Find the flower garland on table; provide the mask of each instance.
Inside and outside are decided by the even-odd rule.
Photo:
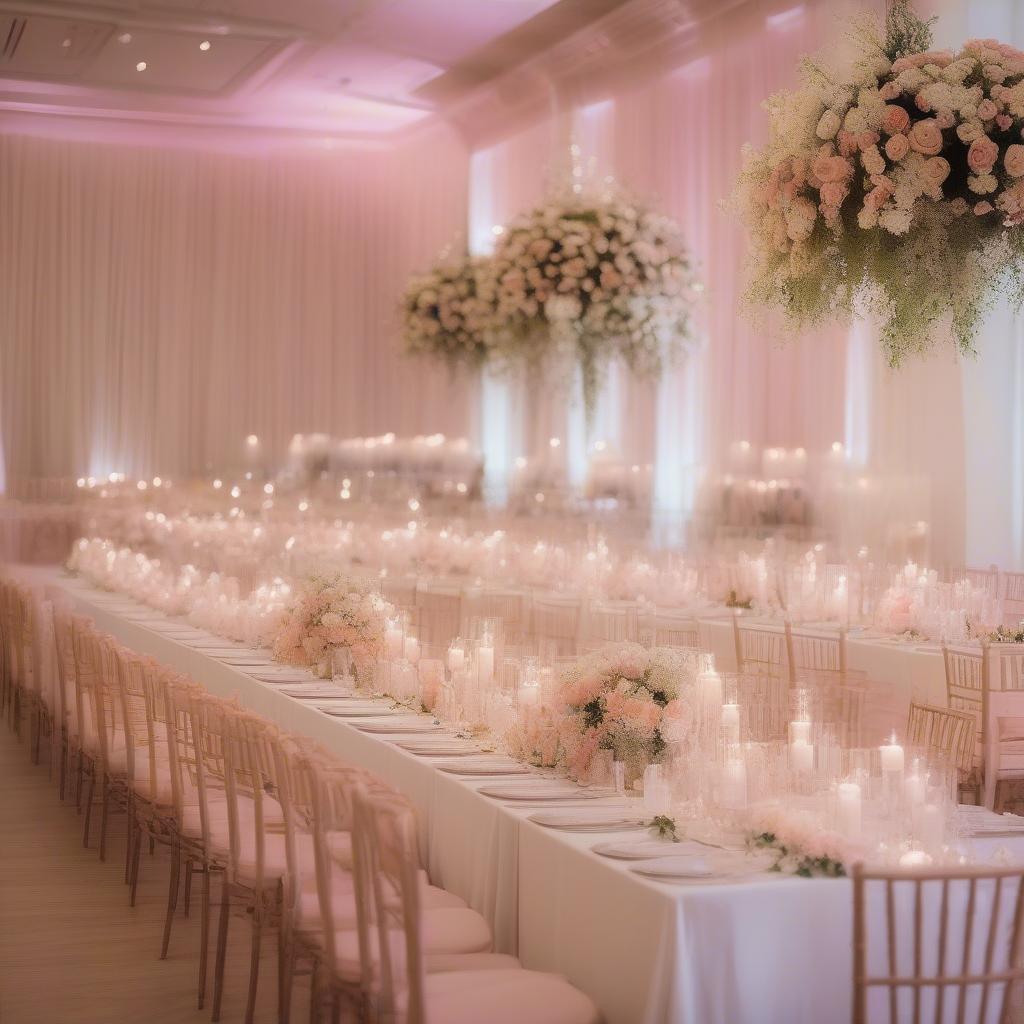
[[[908,0],[894,0],[884,29],[868,16],[853,25],[862,52],[851,76],[843,78],[809,59],[802,62],[802,88],[769,98],[770,142],[759,153],[749,149],[735,201],[751,235],[749,300],[782,309],[790,327],[797,330],[826,323],[838,314],[869,313],[882,321],[882,342],[891,365],[937,344],[947,318],[958,349],[970,353],[985,309],[1005,290],[1019,305],[1024,294],[1024,143],[1024,53],[993,40],[968,40],[959,52],[931,51],[931,27],[912,12]]]
[[[685,347],[694,343],[690,312],[700,289],[679,227],[668,218],[607,192],[590,196],[579,186],[514,219],[500,232],[489,268],[495,295],[495,323],[491,339],[495,356],[506,361],[538,365],[552,354],[570,359],[581,367],[584,401],[588,417],[592,414],[604,368],[617,356],[638,376],[656,379]]]
[[[493,302],[485,290],[489,278],[481,273],[485,260],[464,257],[461,261],[445,261],[410,281],[403,296],[401,308],[403,345],[406,354],[426,354],[441,358],[453,368],[461,364],[478,367],[486,358],[488,350],[484,334],[491,321]]]
[[[561,736],[561,762],[572,779],[587,778],[598,750],[612,750],[615,759],[625,762],[628,774],[637,778],[647,764],[661,762],[670,741],[682,742],[694,728],[696,695],[694,686],[699,669],[698,653],[668,648],[648,649],[634,643],[612,645],[582,657],[562,674],[560,696],[565,708]]]
[[[770,870],[794,874],[801,877],[844,877],[847,873],[847,867],[862,856],[863,851],[844,837],[819,826],[809,814],[777,807],[759,809],[751,814],[747,843],[749,848],[773,851],[776,859]]]
[[[341,574],[328,576],[312,576],[299,589],[296,600],[284,614],[280,631],[274,639],[272,648],[274,660],[297,666],[316,666],[329,657],[334,648],[350,649],[357,674],[367,674],[374,661],[385,655],[385,628],[395,610],[364,581]]]

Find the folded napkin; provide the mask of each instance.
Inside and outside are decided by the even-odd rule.
[[[587,832],[637,829],[645,827],[644,816],[623,806],[538,812],[529,816],[529,820],[545,827],[567,831]]]

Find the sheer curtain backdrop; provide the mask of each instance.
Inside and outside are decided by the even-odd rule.
[[[176,476],[240,464],[244,436],[254,432],[279,454],[294,432],[331,431],[337,434],[443,432],[458,435],[467,430],[472,383],[450,380],[445,370],[403,359],[396,348],[398,296],[409,273],[430,264],[466,223],[467,159],[465,148],[444,129],[407,146],[323,150],[292,156],[249,157],[212,152],[86,144],[0,134],[0,340],[0,431],[8,484],[25,477],[127,474]]]

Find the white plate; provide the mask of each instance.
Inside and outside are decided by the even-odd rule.
[[[678,843],[663,839],[648,839],[646,840],[620,841],[608,841],[595,844],[592,850],[602,856],[622,860],[648,860],[666,857],[676,857],[687,851],[694,849],[706,853],[708,848],[686,842]]]
[[[395,744],[407,752],[420,757],[439,757],[470,756],[479,754],[479,749],[462,741],[430,742],[425,740],[399,741]]]
[[[530,815],[529,820],[544,827],[573,832],[603,832],[633,830],[647,828],[647,823],[642,816],[619,808],[550,811],[543,811]]]
[[[457,761],[446,763],[439,763],[435,765],[439,770],[452,774],[468,776],[495,776],[524,775],[530,773],[530,769],[526,766],[514,761],[506,759],[480,758],[464,758]],[[479,791],[483,792],[489,787],[485,787]]]
[[[478,790],[481,794],[503,800],[536,802],[566,800],[586,800],[602,798],[611,795],[608,791],[589,790],[572,784],[560,784],[556,782],[537,781],[526,783],[510,783],[506,785],[491,785],[482,787]]]
[[[719,852],[703,856],[668,857],[633,865],[629,870],[654,879],[668,881],[732,881],[767,872],[775,860],[769,854],[750,854],[738,852]]]
[[[353,705],[348,702],[318,702],[311,705],[334,717],[345,718],[380,719],[382,714],[379,706],[362,707]]]
[[[411,733],[424,733],[435,732],[440,728],[432,719],[407,718],[396,715],[393,720],[381,719],[376,721],[354,722],[354,727],[368,733],[392,734]],[[379,719],[380,711],[375,714]]]

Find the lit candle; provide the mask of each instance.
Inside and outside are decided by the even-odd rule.
[[[814,752],[814,746],[804,741],[794,741],[790,747],[790,763],[793,770],[801,774],[808,774],[813,770]]]
[[[838,819],[840,830],[848,836],[853,837],[859,836],[861,831],[862,802],[860,785],[849,782],[839,784],[837,789],[838,805]]]
[[[488,643],[481,643],[478,649],[478,667],[481,680],[489,680],[493,677],[494,669],[494,649],[492,645]]]
[[[744,761],[734,759],[728,761],[723,765],[720,802],[723,807],[731,809],[741,809],[746,806],[747,798],[747,789],[746,766]]]
[[[904,771],[905,757],[903,747],[896,743],[895,731],[893,733],[890,742],[880,747],[881,765],[883,772],[900,772]]]
[[[462,647],[453,644],[449,649],[448,654],[448,667],[450,671],[454,673],[462,670],[465,665],[465,653]]]
[[[932,864],[932,857],[925,852],[920,850],[912,850],[903,854],[899,859],[900,866],[907,867],[920,867]]]
[[[713,669],[701,673],[699,679],[703,698],[706,703],[714,707],[722,706],[723,696],[722,681],[720,675]]]
[[[725,741],[731,743],[739,742],[740,716],[739,704],[729,703],[722,706],[722,711],[721,722]]]
[[[794,721],[790,723],[790,738],[792,743],[810,743],[810,737],[811,723],[808,721]]]
[[[403,636],[402,631],[396,623],[388,623],[385,633],[385,640],[387,648],[388,657],[393,660],[401,658],[403,651]]]
[[[907,800],[913,806],[917,806],[925,799],[926,791],[926,780],[921,776],[915,772],[914,774],[907,776],[904,782],[904,789]]]
[[[419,642],[416,637],[409,636],[404,639],[404,655],[405,659],[414,664],[419,660],[420,655]]]

